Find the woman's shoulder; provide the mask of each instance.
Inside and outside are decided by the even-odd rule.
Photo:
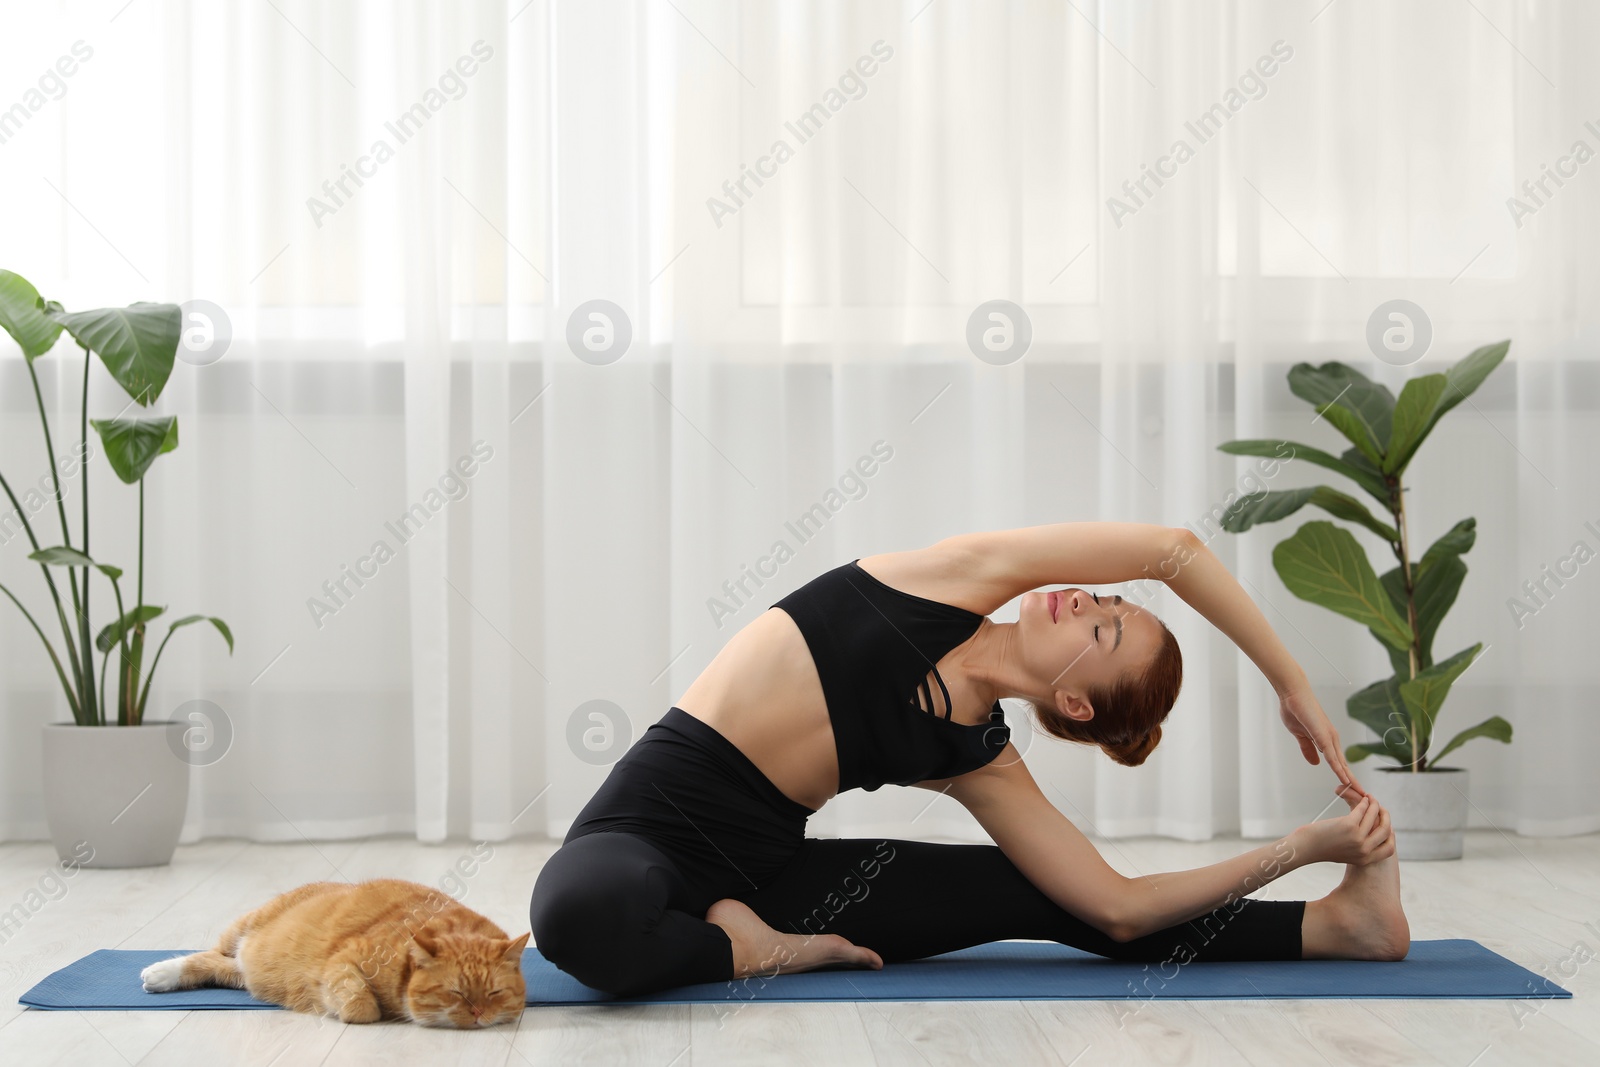
[[[975,554],[961,544],[948,539],[923,548],[862,556],[846,564],[884,588],[912,598],[957,608],[975,615],[987,615],[1002,606],[1008,598],[999,598]]]

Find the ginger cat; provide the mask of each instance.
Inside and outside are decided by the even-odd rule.
[[[517,1019],[524,1006],[525,985],[519,962],[529,934],[512,939],[489,920],[436,889],[403,880],[381,879],[357,884],[318,882],[286,892],[232,923],[214,949],[156,962],[140,972],[145,991],[158,993],[209,986],[243,988],[254,997],[298,1011],[332,1015],[347,1023],[368,1023],[391,1017],[430,1026],[474,1029]]]

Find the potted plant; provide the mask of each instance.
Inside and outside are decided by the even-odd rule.
[[[1405,383],[1399,397],[1343,363],[1297,364],[1288,373],[1290,389],[1352,443],[1339,457],[1299,443],[1266,440],[1235,440],[1218,447],[1231,454],[1305,460],[1343,475],[1383,506],[1385,518],[1376,517],[1361,500],[1328,486],[1254,492],[1238,499],[1224,513],[1222,528],[1239,533],[1258,523],[1283,519],[1310,503],[1387,541],[1396,565],[1378,576],[1351,531],[1328,521],[1310,521],[1273,549],[1273,567],[1292,594],[1364,624],[1388,653],[1393,674],[1356,692],[1346,701],[1350,716],[1377,734],[1379,740],[1349,745],[1345,757],[1353,763],[1373,754],[1393,759],[1366,786],[1391,813],[1401,859],[1459,859],[1467,811],[1468,772],[1439,766],[1441,760],[1471,738],[1486,737],[1510,743],[1513,727],[1498,715],[1458,733],[1435,754],[1430,752],[1437,718],[1451,686],[1481,652],[1480,642],[1436,662],[1431,643],[1468,570],[1462,558],[1476,540],[1475,518],[1463,518],[1431,544],[1417,561],[1412,559],[1402,478],[1407,466],[1441,417],[1476,389],[1506,356],[1509,340],[1477,349],[1444,372],[1418,376]]]
[[[58,856],[82,866],[121,867],[166,864],[175,849],[187,803],[189,762],[184,759],[183,722],[145,722],[150,687],[162,652],[175,630],[208,620],[233,649],[232,635],[223,620],[197,615],[172,620],[146,669],[146,629],[166,608],[144,603],[144,478],[157,456],[178,446],[176,417],[88,419],[90,352],[97,356],[135,404],[145,407],[155,402],[173,370],[182,318],[178,305],[137,303],[128,307],[72,312],[43,299],[25,278],[0,269],[0,324],[22,350],[38,406],[60,529],[60,544],[43,545],[28,516],[43,505],[42,497],[26,509],[0,470],[0,489],[22,523],[60,629],[61,650],[11,588],[0,587],[36,633],[55,670],[73,717],[72,724],[46,724],[42,735],[45,813]],[[92,425],[109,466],[124,483],[139,486],[138,562],[132,605],[123,600],[122,569],[90,556],[87,436]],[[81,516],[76,542],[70,525],[54,443],[35,364],[54,347],[63,331],[85,351],[79,440]],[[91,624],[91,590],[98,578],[109,584],[116,615],[96,632]],[[114,697],[107,698],[107,672],[115,659]]]

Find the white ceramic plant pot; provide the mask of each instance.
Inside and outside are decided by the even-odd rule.
[[[1396,855],[1403,860],[1433,860],[1460,859],[1463,854],[1463,837],[1468,809],[1469,773],[1466,769],[1445,769],[1415,773],[1401,768],[1380,768],[1377,773],[1364,776],[1363,785],[1389,812],[1396,837]]]
[[[180,835],[187,802],[190,764],[182,758],[184,722],[155,722],[135,727],[46,724],[43,728],[43,768],[45,812],[57,856],[85,867],[110,868],[153,866],[169,863]]]

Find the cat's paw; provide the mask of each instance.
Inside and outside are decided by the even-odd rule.
[[[144,991],[151,993],[159,993],[179,990],[184,968],[184,957],[174,957],[159,961],[144,968],[140,974]]]
[[[332,1013],[341,1021],[350,1024],[364,1024],[379,1022],[382,1016],[381,1009],[376,999],[369,992],[363,995],[345,998],[338,1001]]]

